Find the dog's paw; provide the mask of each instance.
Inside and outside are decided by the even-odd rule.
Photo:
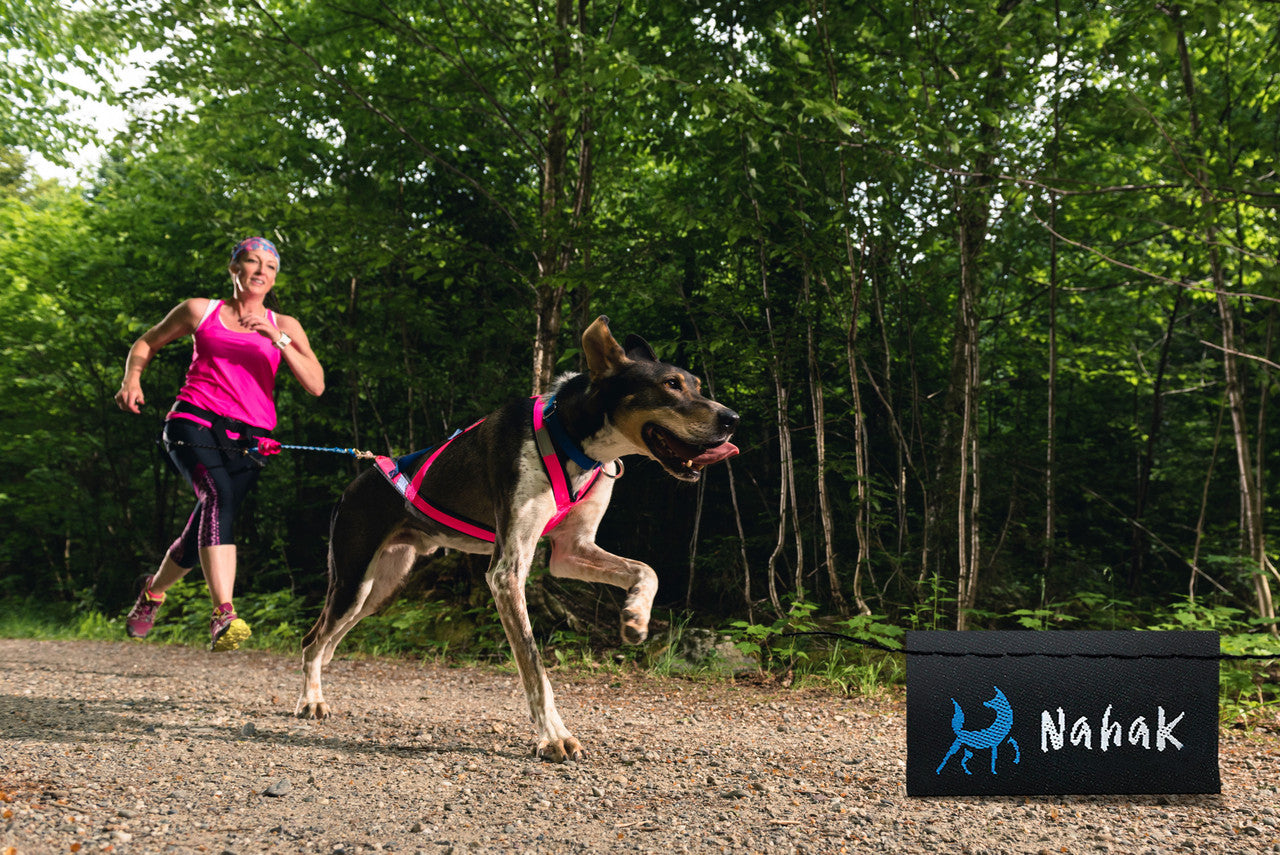
[[[648,632],[648,620],[637,612],[630,610],[624,610],[621,614],[621,638],[624,643],[630,645],[638,645],[646,640]]]
[[[318,702],[299,703],[295,711],[295,716],[302,719],[326,720],[330,717],[331,713],[330,709],[327,703],[322,701]]]
[[[585,757],[585,751],[577,739],[570,735],[562,739],[544,740],[539,743],[536,752],[537,756],[544,761],[559,763],[563,763],[569,760],[577,761]]]

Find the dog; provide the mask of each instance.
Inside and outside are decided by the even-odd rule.
[[[321,614],[303,641],[304,686],[294,712],[298,717],[324,719],[332,712],[322,693],[321,674],[341,640],[360,620],[384,607],[401,588],[417,560],[445,548],[492,555],[486,578],[519,672],[537,736],[535,756],[555,763],[583,757],[584,749],[562,721],[533,636],[524,594],[538,538],[549,535],[551,575],[614,585],[627,591],[621,615],[621,639],[627,644],[644,642],[659,578],[648,564],[607,553],[594,542],[598,525],[607,508],[623,455],[644,454],[680,481],[697,482],[704,467],[739,453],[730,440],[739,422],[739,414],[702,394],[700,380],[688,371],[659,360],[644,339],[631,334],[621,346],[610,332],[608,318],[600,315],[581,336],[588,372],[561,376],[548,396],[512,401],[429,452],[428,462],[380,459],[378,467],[362,473],[346,489],[332,516],[328,561],[328,592]]]

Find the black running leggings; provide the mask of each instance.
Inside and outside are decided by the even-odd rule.
[[[243,454],[238,443],[217,427],[206,427],[186,418],[172,418],[167,421],[162,435],[170,458],[195,492],[197,503],[182,533],[169,548],[169,555],[182,568],[193,568],[199,560],[199,549],[210,546],[234,544],[233,523],[242,503],[256,483],[263,464],[260,456],[255,453]]]

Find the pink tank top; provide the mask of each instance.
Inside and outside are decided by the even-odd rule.
[[[274,397],[274,380],[283,356],[268,338],[258,333],[237,332],[227,328],[220,319],[221,300],[213,300],[193,335],[193,356],[177,399],[224,416],[267,430],[275,429],[277,419]],[[268,319],[275,325],[275,314],[268,311]]]

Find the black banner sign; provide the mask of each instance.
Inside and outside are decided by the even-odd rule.
[[[1115,632],[1089,631],[907,632],[907,792],[909,796],[1218,793],[1218,634],[1214,632]]]

